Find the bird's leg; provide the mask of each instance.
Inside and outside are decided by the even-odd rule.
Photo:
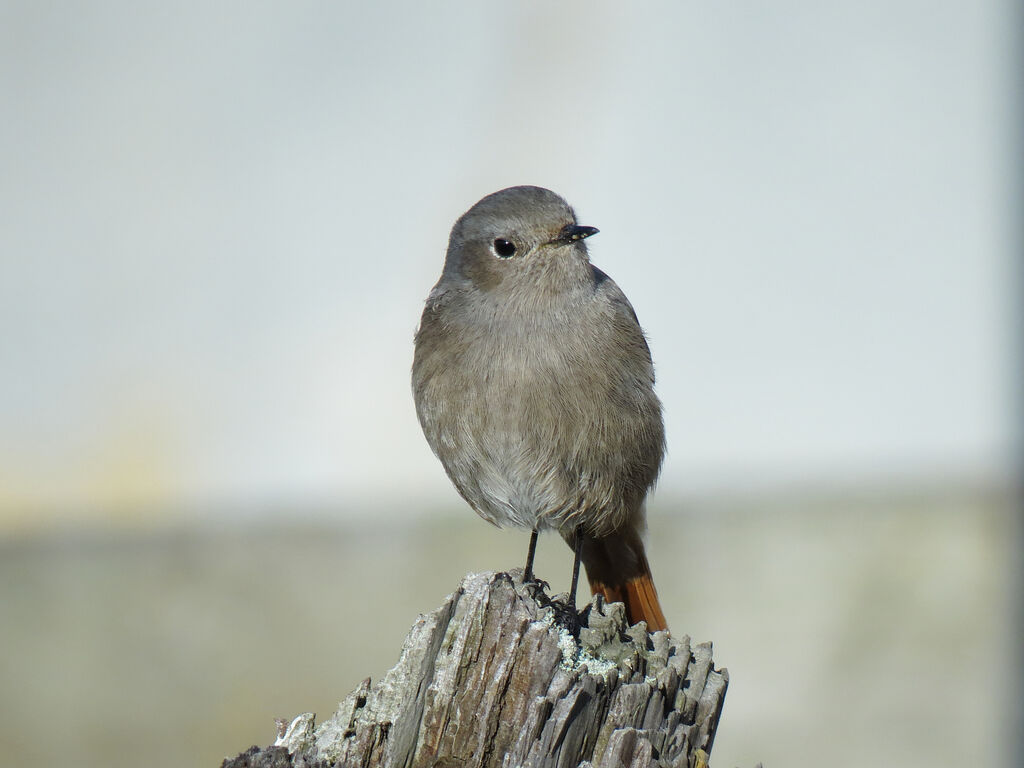
[[[537,579],[533,571],[533,565],[538,538],[538,530],[534,529],[531,534],[526,564],[524,569],[523,582],[525,588],[540,605],[547,605],[551,601],[545,593],[549,586],[545,581]]]
[[[583,541],[583,533],[577,528],[574,533],[573,538],[574,560],[570,590],[568,600],[568,605],[575,614],[576,609],[576,597],[580,567]]]
[[[574,562],[570,590],[564,602],[560,601],[551,603],[551,607],[555,610],[556,620],[564,627],[578,640],[581,628],[580,617],[576,609],[576,596],[584,537],[582,531],[577,528],[572,535],[572,545],[574,552]]]
[[[536,528],[532,530],[524,573],[523,580],[525,584],[534,580],[533,565],[536,549],[538,537],[538,531]]]

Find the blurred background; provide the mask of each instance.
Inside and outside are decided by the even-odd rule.
[[[413,336],[423,301],[440,272],[450,224],[481,196],[514,183],[550,186],[602,233],[588,242],[592,259],[626,290],[651,340],[670,450],[649,510],[651,561],[673,631],[710,641],[732,679],[712,761],[713,766],[1008,765],[1020,763],[1021,527],[1014,501],[1018,441],[1020,181],[1020,11],[1008,0],[727,3],[163,3],[0,3],[0,741],[10,765],[207,766],[274,737],[274,719],[313,710],[323,720],[358,681],[390,668],[417,613],[434,609],[467,571],[521,566],[528,537],[484,525],[457,496],[420,434],[408,388]],[[571,554],[557,537],[542,538],[539,571],[557,590],[567,587]]]

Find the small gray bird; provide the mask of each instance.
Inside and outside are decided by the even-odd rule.
[[[645,525],[644,499],[657,478],[664,451],[664,429],[649,349],[635,313],[622,291],[605,273],[590,264],[584,240],[599,230],[578,224],[573,209],[552,190],[520,185],[485,196],[457,220],[452,229],[442,275],[427,299],[415,340],[412,386],[418,417],[427,440],[460,494],[482,518],[498,526],[516,525],[532,530],[525,575],[530,581],[538,530],[556,529],[576,552],[569,605],[575,606],[576,579],[581,557],[593,592],[624,603],[631,624],[644,619],[651,631],[666,628],[641,538]]]

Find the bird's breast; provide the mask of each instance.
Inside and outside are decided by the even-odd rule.
[[[595,343],[595,337],[571,322],[532,323],[515,327],[478,325],[459,335],[459,344],[445,346],[443,364],[422,364],[433,372],[417,389],[417,408],[429,442],[459,491],[482,517],[500,525],[561,527],[582,513],[595,520],[626,515],[640,502],[660,463],[660,414],[649,385],[629,380]],[[637,464],[655,467],[638,494],[635,478]]]

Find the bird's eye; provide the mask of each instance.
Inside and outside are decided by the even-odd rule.
[[[512,257],[516,250],[515,244],[508,240],[502,238],[498,238],[493,241],[492,247],[495,253],[499,258],[506,259]]]

